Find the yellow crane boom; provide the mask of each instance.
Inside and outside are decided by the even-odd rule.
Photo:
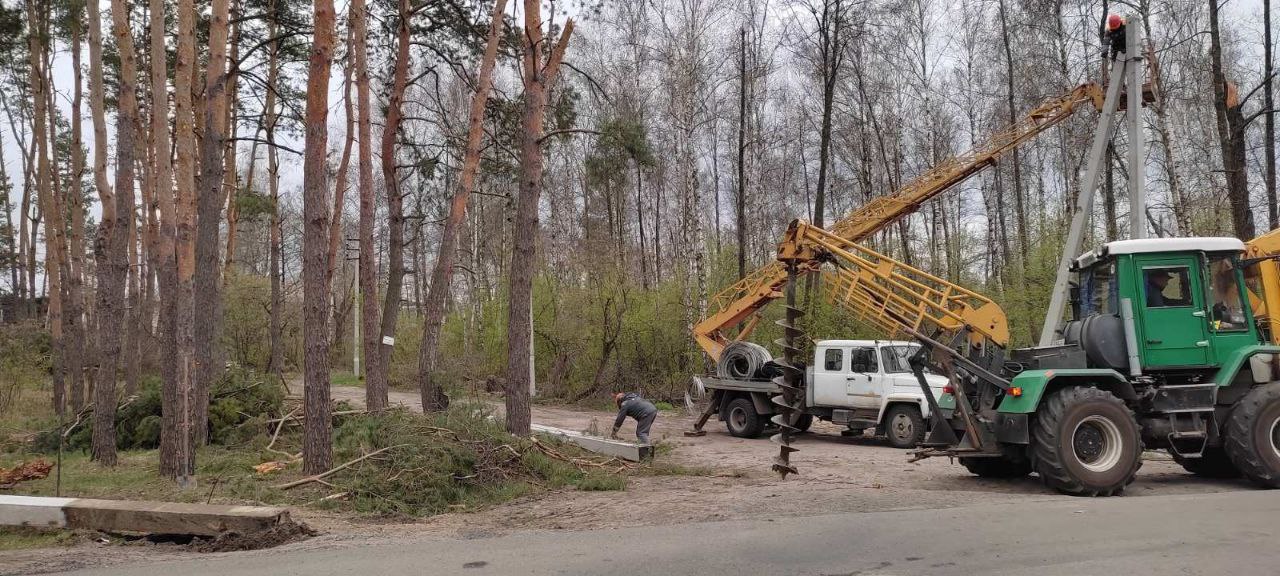
[[[854,254],[864,249],[853,244],[888,226],[899,219],[916,211],[926,202],[997,162],[1000,157],[1066,119],[1089,103],[1101,110],[1104,94],[1098,84],[1086,83],[1062,96],[1049,100],[1027,114],[1017,123],[963,154],[944,161],[905,185],[894,194],[875,198],[836,222],[824,237],[841,239]],[[709,316],[694,326],[693,334],[698,344],[713,360],[717,360],[730,339],[724,332],[738,325],[744,325],[735,338],[744,339],[754,327],[757,312],[769,302],[782,297],[782,290],[788,278],[785,268],[778,260],[757,269],[711,298]],[[799,273],[808,274],[818,270],[818,262],[797,262]]]

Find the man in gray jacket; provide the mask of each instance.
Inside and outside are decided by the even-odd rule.
[[[644,399],[637,393],[614,393],[614,398],[619,410],[615,420],[610,438],[618,439],[618,432],[628,415],[637,421],[636,430],[637,439],[643,444],[650,444],[649,433],[658,413],[657,408],[650,402]]]

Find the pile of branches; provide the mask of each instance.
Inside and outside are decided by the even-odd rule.
[[[329,495],[316,499],[349,501],[357,511],[412,516],[430,515],[500,501],[538,489],[550,489],[574,485],[589,479],[595,485],[601,477],[624,473],[634,465],[614,458],[593,458],[578,454],[576,447],[559,446],[536,438],[512,438],[499,424],[477,412],[461,406],[436,415],[413,414],[402,408],[375,415],[357,414],[347,416],[334,434],[335,460],[342,463],[323,473],[278,484],[274,488],[284,490],[324,488]]]

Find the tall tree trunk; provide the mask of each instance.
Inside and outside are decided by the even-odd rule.
[[[195,109],[192,92],[196,77],[194,35],[196,18],[194,0],[178,0],[177,50],[174,68],[175,150],[175,202],[174,209],[176,297],[173,306],[171,324],[174,328],[176,385],[173,400],[177,409],[172,418],[175,430],[172,455],[162,452],[161,473],[178,479],[179,484],[186,484],[194,473],[195,461],[192,424],[195,380],[198,369],[195,356],[194,295],[196,216],[196,160]]]
[[[738,276],[740,280],[746,277],[746,220],[745,209],[746,187],[745,166],[747,110],[746,41],[746,29],[741,27],[739,37],[739,106],[737,156],[737,190],[735,206],[737,245],[737,252]]]
[[[367,409],[376,411],[387,408],[388,370],[394,350],[394,341],[405,272],[403,197],[396,170],[396,144],[403,116],[402,109],[408,78],[410,35],[409,20],[411,13],[410,0],[398,0],[397,50],[393,68],[393,78],[381,141],[381,166],[387,198],[388,218],[387,285],[382,309],[379,366],[383,373],[380,377],[367,379]]]
[[[46,280],[49,286],[48,295],[52,355],[51,369],[55,387],[66,387],[71,390],[72,406],[78,412],[83,406],[85,399],[83,387],[72,385],[66,381],[66,357],[69,344],[67,336],[71,329],[66,311],[69,303],[67,280],[69,274],[67,268],[66,227],[64,219],[66,213],[65,194],[58,165],[58,110],[54,101],[54,78],[52,74],[51,46],[45,43],[42,58],[41,70],[45,75],[45,87],[43,94],[47,116],[47,142],[50,158],[50,195],[46,207],[48,225],[46,229]],[[50,11],[47,2],[42,9],[42,26],[48,39]],[[56,317],[58,325],[52,324]]]
[[[343,150],[337,169],[333,199],[332,222],[329,231],[327,285],[330,285],[344,255],[341,246],[343,211],[345,196],[349,182],[349,172],[352,148],[355,136],[355,116],[352,103],[352,65],[348,63],[343,66],[344,73],[343,84],[343,102],[345,125]],[[349,26],[346,39],[348,51],[352,50],[353,42],[351,30]],[[335,321],[335,330],[342,331],[343,326]],[[333,307],[337,309],[336,299]],[[335,337],[335,343],[341,339]]]
[[[72,146],[71,151],[71,182],[67,185],[64,203],[70,209],[66,211],[71,220],[68,258],[63,267],[67,274],[66,283],[69,300],[65,311],[66,335],[65,358],[68,386],[75,388],[84,388],[84,372],[83,355],[86,332],[83,320],[83,274],[85,221],[83,193],[84,158],[83,154],[82,111],[83,88],[81,63],[82,39],[82,6],[73,3],[70,7],[72,11],[69,20],[73,69],[73,95],[71,121]]]
[[[33,141],[35,148],[35,178],[39,201],[45,212],[55,216],[58,212],[54,204],[56,200],[51,181],[54,168],[50,163],[50,156],[57,149],[50,139],[51,129],[46,124],[49,112],[47,92],[49,88],[44,56],[47,49],[43,40],[48,37],[48,3],[31,0],[26,5],[28,28],[29,83],[33,106],[32,119]],[[57,236],[59,228],[49,225],[46,234],[46,278],[48,282],[48,323],[51,339],[54,397],[54,407],[60,414],[64,410],[65,382],[62,372],[62,325]],[[72,389],[72,410],[79,410],[76,400],[83,401],[80,391]],[[35,234],[32,230],[32,254],[35,250]]]
[[[459,185],[452,198],[448,217],[445,222],[425,304],[423,333],[419,353],[418,378],[423,411],[442,410],[448,406],[448,398],[439,382],[434,379],[435,364],[438,358],[439,336],[450,289],[460,227],[465,216],[470,193],[474,190],[482,150],[484,113],[491,88],[497,53],[500,41],[506,0],[495,0],[485,51],[480,66],[476,91],[471,102],[468,133]]]
[[[316,474],[330,469],[332,461],[327,298],[328,262],[326,256],[329,227],[326,154],[328,143],[328,90],[334,46],[334,9],[332,0],[314,0],[314,35],[309,60],[305,124],[306,128],[303,187],[304,199],[303,261],[304,363],[304,418],[303,468],[305,473]]]
[[[219,266],[221,210],[225,202],[223,183],[225,170],[224,155],[228,101],[227,88],[229,80],[227,63],[229,0],[213,0],[209,30],[209,54],[206,66],[203,119],[204,128],[200,142],[200,172],[197,178],[198,190],[195,289],[195,334],[197,371],[193,390],[192,415],[193,439],[197,446],[207,443],[209,394],[211,384],[222,372],[217,365],[215,354],[221,325],[220,270]]]
[[[1021,165],[1019,152],[1016,147],[1011,154],[1014,199],[1015,203],[1016,231],[1019,251],[1019,260],[1025,264],[1026,259],[1030,253],[1030,244],[1021,178]],[[1014,71],[1006,1],[1000,0],[999,5],[999,11],[1004,52],[1006,57],[1006,80],[1007,118],[1011,126],[1017,123],[1017,114],[1015,102],[1015,90]]]
[[[180,418],[185,392],[178,378],[178,356],[176,321],[178,294],[177,264],[175,258],[176,211],[169,134],[168,71],[166,60],[165,0],[150,0],[152,109],[151,114],[151,135],[154,151],[153,201],[157,204],[159,215],[158,265],[160,306],[159,323],[162,386],[161,390],[162,416],[160,459],[161,474],[170,477],[176,476],[179,469],[183,468],[179,442],[182,431]]]
[[[1274,73],[1272,28],[1271,19],[1271,0],[1263,0],[1264,40],[1263,94],[1264,126],[1264,175],[1270,230],[1280,228],[1280,210],[1277,204],[1276,157],[1276,143],[1274,109],[1273,77]]]
[[[238,212],[236,202],[238,186],[237,159],[237,142],[238,124],[235,119],[238,74],[236,70],[229,70],[226,85],[227,103],[224,107],[224,125],[229,136],[223,154],[223,179],[221,195],[226,203],[228,229],[227,233],[224,269],[222,280],[225,284],[234,271],[237,231]],[[242,24],[236,23],[229,44],[229,61],[235,63],[239,57],[239,43]],[[242,3],[238,2],[234,16],[238,17]],[[274,83],[268,82],[269,91],[273,91],[277,88]]]
[[[1209,20],[1210,26],[1210,60],[1214,94],[1214,109],[1220,144],[1220,150],[1234,231],[1238,238],[1253,239],[1255,231],[1251,207],[1249,202],[1248,177],[1244,144],[1245,122],[1240,108],[1241,103],[1235,86],[1228,83],[1223,67],[1218,0],[1210,0]]]
[[[543,37],[540,0],[524,0],[524,24],[522,62],[522,79],[524,87],[524,103],[521,121],[520,154],[520,180],[510,274],[508,333],[508,356],[506,402],[506,427],[509,433],[523,436],[530,434],[530,372],[532,365],[532,292],[538,230],[538,209],[542,183],[543,161],[541,144],[547,93],[556,78],[559,66],[574,26],[573,20],[568,20],[544,68],[541,63]]]
[[[276,127],[278,119],[276,108],[277,93],[272,89],[267,92],[264,105],[266,139],[268,143],[268,182],[273,209],[271,215],[269,256],[271,300],[269,328],[270,334],[270,372],[283,383],[283,352],[284,346],[282,334],[283,319],[282,266],[282,222],[279,203],[279,175],[278,152],[275,142]],[[272,41],[269,47],[268,86],[277,86],[279,70],[278,42]],[[273,39],[277,33],[277,0],[270,0],[268,10],[271,15],[268,37]]]
[[[354,69],[358,108],[359,174],[360,215],[359,222],[359,281],[361,296],[361,324],[367,408],[376,411],[386,407],[386,373],[383,367],[380,343],[376,249],[374,242],[376,207],[373,179],[372,140],[371,130],[372,110],[367,59],[368,30],[365,0],[352,0],[349,10],[349,19],[355,41],[351,53]]]
[[[125,282],[129,272],[128,243],[128,228],[133,217],[134,197],[135,146],[134,140],[138,114],[135,83],[137,76],[133,38],[130,30],[129,7],[126,0],[112,0],[112,32],[119,50],[120,70],[116,135],[115,208],[112,221],[102,220],[95,249],[99,280],[98,287],[99,365],[94,387],[95,403],[93,437],[93,457],[104,465],[113,466],[116,462],[114,419],[116,408],[116,371],[120,361],[121,327],[124,323],[126,306]]]

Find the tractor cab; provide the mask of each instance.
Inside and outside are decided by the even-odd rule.
[[[1234,238],[1173,238],[1114,241],[1077,258],[1074,268],[1078,279],[1073,300],[1073,318],[1064,329],[1064,343],[1082,350],[1089,368],[1111,368],[1134,377],[1148,371],[1198,372],[1215,368],[1231,358],[1237,350],[1259,343],[1259,336],[1250,310],[1242,272],[1243,242]]]

